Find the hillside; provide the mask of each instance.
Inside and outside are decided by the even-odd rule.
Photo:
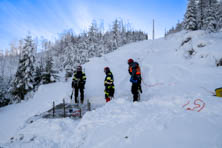
[[[222,148],[222,99],[211,95],[215,88],[222,87],[222,67],[216,67],[216,60],[222,59],[222,54],[221,50],[222,44],[221,40],[222,33],[209,34],[202,31],[197,31],[188,33],[182,32],[163,38],[152,41],[143,41],[126,45],[111,53],[99,58],[92,58],[89,63],[83,65],[87,77],[86,90],[86,99],[89,99],[92,104],[98,106],[96,110],[86,113],[81,120],[73,120],[68,118],[62,119],[40,119],[31,124],[26,123],[27,119],[35,115],[43,112],[49,109],[52,105],[52,100],[59,104],[64,97],[68,102],[71,92],[71,79],[66,82],[62,81],[58,83],[41,86],[31,100],[22,103],[0,108],[0,147],[46,147],[103,148],[145,148],[149,147],[156,148],[195,148],[199,147],[204,148]],[[143,81],[142,83],[143,93],[141,97],[141,102],[132,103],[131,86],[129,79],[127,59],[132,58],[139,62],[142,72]],[[105,75],[102,69],[107,66],[109,66],[114,75],[115,83],[115,98],[109,103],[105,104],[103,83]],[[13,143],[8,139],[14,136]],[[189,54],[192,48],[194,52],[191,56]]]

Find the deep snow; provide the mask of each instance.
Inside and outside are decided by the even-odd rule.
[[[83,66],[87,77],[86,90],[86,98],[96,105],[101,106],[95,110],[85,114],[81,120],[73,120],[68,118],[62,119],[40,119],[31,124],[26,123],[27,119],[37,114],[39,114],[47,110],[52,106],[52,100],[61,103],[64,97],[68,102],[71,91],[71,80],[41,86],[32,99],[19,104],[11,105],[0,109],[0,146],[7,147],[45,147],[104,148],[133,148],[137,147],[144,148],[150,147],[155,148],[222,148],[222,98],[212,96],[211,92],[213,92],[215,88],[222,87],[222,67],[216,67],[215,59],[222,58],[222,54],[221,50],[222,44],[222,33],[209,34],[202,31],[197,31],[188,33],[182,32],[160,39],[152,41],[145,41],[129,44],[112,53],[105,55],[100,58],[94,58],[88,63]],[[142,71],[143,83],[142,82],[143,92],[140,102],[133,103],[130,88],[127,59],[132,58],[139,62]],[[104,88],[103,84],[104,78],[103,67],[109,66],[114,75],[116,92],[114,100],[106,104],[104,98]],[[200,106],[192,111],[186,108],[194,109],[194,100],[201,99],[198,103]],[[192,48],[196,51],[193,56],[188,56],[187,51]],[[182,45],[180,44],[189,37],[193,39],[189,42]],[[8,139],[14,136],[13,143]],[[206,47],[197,47],[201,44]]]

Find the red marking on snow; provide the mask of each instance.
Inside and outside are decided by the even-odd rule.
[[[186,110],[192,110],[192,109],[188,107]]]
[[[200,99],[196,99],[194,102],[194,103],[196,106],[196,108],[200,108],[197,112],[200,112],[205,106],[206,105],[204,101]],[[200,103],[202,104],[198,104],[198,102]],[[197,107],[197,106],[198,106],[199,107]]]
[[[183,108],[186,106],[191,102],[189,100],[187,103],[183,105]]]
[[[203,109],[204,109],[204,108],[206,105],[204,101],[200,99],[196,99],[196,101],[195,99],[193,103],[194,105],[193,109],[192,107],[187,107],[186,110],[196,111],[199,112]],[[190,104],[190,101],[187,102],[187,103],[183,105],[183,108],[186,108],[184,107]]]

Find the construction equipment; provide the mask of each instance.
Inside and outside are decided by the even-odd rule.
[[[218,97],[222,97],[222,88],[218,88],[216,89],[215,90],[217,98]]]

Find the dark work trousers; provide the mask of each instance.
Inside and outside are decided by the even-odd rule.
[[[132,83],[131,91],[133,95],[133,102],[138,101],[138,97],[139,89],[141,89],[141,81],[137,82],[139,83]]]
[[[80,85],[78,86],[73,87],[75,88],[75,103],[79,103],[79,100],[76,98],[78,98],[78,94],[80,90],[80,95],[81,103],[85,102],[84,101],[84,85]]]
[[[110,88],[106,87],[105,90],[105,99],[111,97],[115,96],[114,95],[114,91],[115,92],[114,86],[110,86]]]

